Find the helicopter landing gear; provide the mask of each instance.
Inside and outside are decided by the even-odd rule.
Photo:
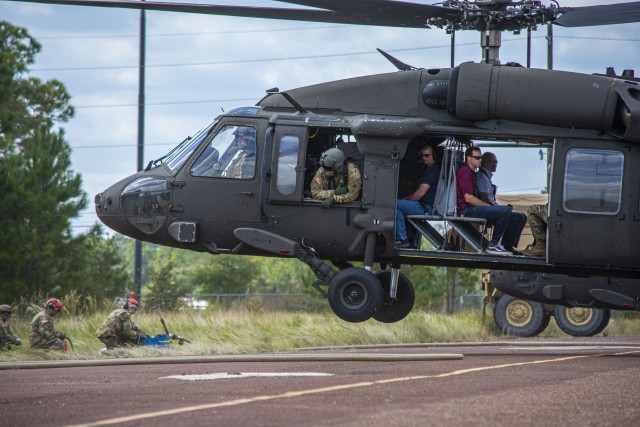
[[[356,323],[368,320],[382,304],[383,300],[383,291],[379,279],[371,272],[360,268],[350,267],[339,272],[332,277],[329,284],[328,297],[329,305],[336,315],[343,320]]]
[[[506,334],[524,337],[532,337],[537,335],[543,331],[548,325],[550,320],[550,316],[546,311],[544,305],[540,303],[516,298],[506,294],[499,298],[494,307],[494,319],[498,327]]]
[[[609,323],[610,317],[610,309],[601,309],[582,307],[574,307],[572,308],[556,305],[554,309],[554,317],[559,328],[566,333],[573,336],[593,336],[603,331]]]
[[[383,299],[381,307],[373,313],[373,319],[385,323],[391,323],[399,321],[406,317],[412,309],[415,301],[415,293],[412,285],[408,278],[397,269],[379,271],[376,275],[382,286],[383,294]],[[398,275],[397,286],[394,297],[391,297],[391,290],[392,276],[395,271]]]

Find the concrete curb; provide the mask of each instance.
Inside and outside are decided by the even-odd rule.
[[[86,360],[29,361],[5,362],[0,362],[0,370],[13,369],[32,369],[55,368],[107,366],[159,364],[221,363],[234,362],[280,362],[325,361],[423,361],[460,360],[465,357],[461,354],[364,354],[316,354],[312,355],[294,354],[234,355],[187,356],[171,357],[156,357],[104,359]]]

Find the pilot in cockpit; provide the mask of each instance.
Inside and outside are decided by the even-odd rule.
[[[255,171],[256,143],[256,130],[251,127],[239,127],[234,132],[235,138],[229,149],[225,153],[220,160],[221,163],[222,177],[241,179],[248,179],[253,178]]]

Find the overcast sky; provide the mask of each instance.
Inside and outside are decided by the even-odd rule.
[[[435,68],[449,66],[449,36],[442,30],[399,29],[157,12],[147,12],[145,152],[144,163],[163,155],[187,136],[202,128],[223,110],[256,103],[268,89],[276,86],[283,90],[347,77],[396,71],[394,67],[374,49],[379,48],[416,67]],[[0,18],[28,30],[43,46],[31,74],[44,80],[57,79],[63,82],[72,96],[77,116],[63,126],[72,149],[73,170],[81,174],[91,203],[74,225],[75,233],[82,232],[96,220],[92,196],[136,171],[139,11],[23,3],[15,1],[0,1]],[[613,66],[619,74],[624,69],[636,69],[640,75],[640,23],[613,26],[570,29],[554,26],[554,69],[589,73],[603,73],[607,66]],[[545,185],[545,162],[540,161],[537,150],[519,150],[517,154],[494,149],[500,161],[494,180],[502,193],[538,193]],[[456,33],[456,63],[481,60],[478,32],[468,31]],[[502,62],[515,61],[526,65],[526,38],[524,32],[519,36],[503,32]],[[532,67],[546,68],[547,53],[544,27],[533,33]],[[203,3],[270,6],[283,7],[282,3],[267,1],[220,1]],[[624,2],[620,1],[579,1],[559,0],[561,7]]]

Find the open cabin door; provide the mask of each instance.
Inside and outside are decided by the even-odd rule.
[[[640,269],[640,171],[637,166],[640,161],[640,149],[637,145],[616,141],[559,139],[555,142],[551,184],[548,225],[548,261],[552,263]]]

